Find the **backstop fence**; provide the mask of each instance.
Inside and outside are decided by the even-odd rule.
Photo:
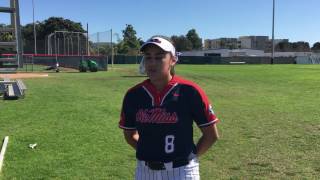
[[[112,54],[113,45],[112,40],[113,42],[112,35],[112,30],[108,30],[108,31],[94,33],[89,35],[89,39],[90,55],[94,55],[101,56],[99,55],[107,56]]]

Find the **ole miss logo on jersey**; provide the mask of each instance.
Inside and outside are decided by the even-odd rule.
[[[168,112],[167,113],[165,108],[155,108],[151,109],[140,109],[136,114],[136,121],[142,123],[152,123],[156,124],[169,123],[177,123],[178,119],[176,112],[172,113]]]

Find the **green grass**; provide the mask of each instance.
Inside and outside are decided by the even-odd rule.
[[[222,138],[205,155],[200,158],[202,179],[206,180],[217,179],[317,179],[320,175],[320,65],[236,65],[232,66],[216,65],[178,65],[176,69],[177,74],[194,81],[202,87],[213,102],[215,111],[221,121],[218,126]],[[119,113],[123,96],[128,88],[141,81],[145,78],[137,76],[137,67],[132,65],[118,65],[108,72],[88,73],[50,73],[48,78],[30,79],[23,80],[28,88],[25,99],[14,101],[0,101],[0,139],[9,134],[10,140],[2,173],[0,179],[107,179],[114,180],[133,179],[135,164],[134,152],[125,142],[122,136],[122,132],[118,127]],[[32,143],[38,143],[37,149],[32,150],[27,147]],[[195,139],[199,138],[199,131],[196,127]]]

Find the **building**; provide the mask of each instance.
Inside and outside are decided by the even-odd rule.
[[[266,50],[269,46],[269,37],[267,36],[241,36],[240,38],[239,36],[240,48],[245,49],[251,49],[262,50]]]
[[[265,50],[270,47],[270,41],[268,36],[241,36],[238,38],[226,38],[210,39],[206,39],[204,42],[204,48],[205,50],[210,49],[248,49]]]
[[[221,38],[217,39],[206,39],[204,42],[204,49],[235,49],[239,48],[238,39],[236,38]]]
[[[204,50],[217,49],[249,49],[260,50],[268,52],[271,52],[272,46],[272,40],[271,38],[270,40],[268,36],[241,36],[238,38],[226,38],[210,39],[206,39],[204,42]],[[289,42],[289,39],[276,39],[274,40],[275,46],[280,43],[283,42]]]
[[[289,39],[274,39],[274,42],[275,46],[280,43],[283,42],[289,43]],[[271,45],[272,43],[272,38],[270,41]]]
[[[289,39],[274,39],[274,43],[275,47],[280,43],[283,42],[289,43]],[[270,39],[268,43],[268,45],[266,49],[264,50],[267,52],[271,52],[272,50],[272,39]]]

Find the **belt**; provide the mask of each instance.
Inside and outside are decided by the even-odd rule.
[[[170,162],[166,163],[162,162],[146,161],[145,160],[145,165],[149,167],[152,170],[165,170],[166,168],[165,164],[169,164],[172,163],[172,168],[175,168],[187,165],[188,163],[189,165],[189,160],[187,159],[179,159],[181,160],[177,160]]]

